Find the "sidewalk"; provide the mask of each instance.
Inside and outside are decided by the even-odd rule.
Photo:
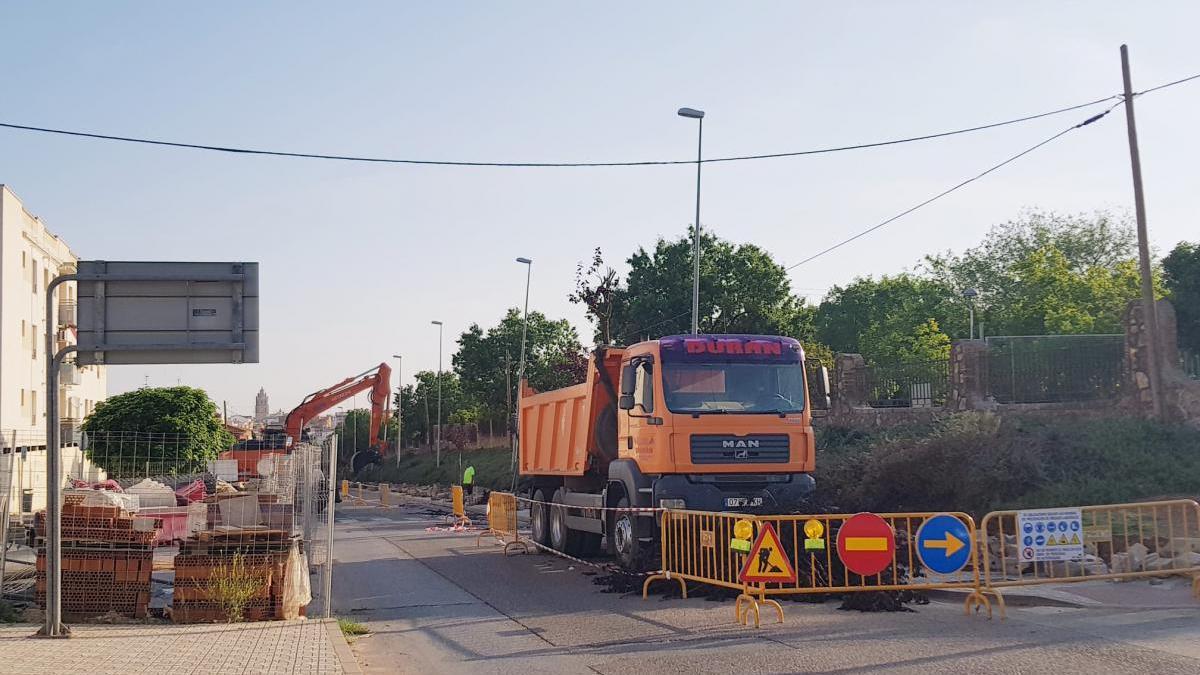
[[[81,624],[71,626],[72,636],[67,639],[31,639],[38,627],[30,624],[3,625],[0,629],[0,670],[35,675],[65,673],[206,673],[275,673],[336,674],[361,672],[335,621],[315,620],[230,624],[125,624],[115,625]]]

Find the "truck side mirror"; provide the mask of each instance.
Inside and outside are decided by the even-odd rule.
[[[636,366],[633,362],[623,366],[621,374],[620,389],[620,393],[623,400],[626,395],[632,397],[636,387]],[[632,406],[626,407],[622,404],[622,409],[631,409]]]
[[[634,395],[631,393],[623,393],[619,396],[618,407],[623,410],[632,410],[635,406]]]

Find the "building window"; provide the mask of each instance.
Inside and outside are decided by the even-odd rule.
[[[22,387],[20,390],[20,405],[23,410],[26,405],[26,396],[25,391]]]
[[[38,346],[38,324],[31,324],[31,339],[30,339],[32,354],[32,358],[36,360],[38,352],[37,348]]]
[[[37,293],[37,283],[38,269],[37,260],[32,260],[32,271],[31,276],[32,292]]]
[[[31,424],[37,425],[38,421],[37,391],[33,390],[31,393],[31,400],[30,398],[31,406]]]

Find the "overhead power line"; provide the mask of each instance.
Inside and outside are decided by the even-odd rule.
[[[887,225],[945,197],[954,192],[981,179],[1007,165],[1076,130],[1089,125],[1103,118],[1123,103],[1123,99],[1103,111],[1057,133],[1017,153],[973,176],[937,194],[888,218],[881,222],[783,269],[789,271],[830,253]],[[689,314],[689,310],[644,326],[634,331],[630,331],[620,336],[621,338],[636,337],[647,334],[649,330],[681,318]]]
[[[1063,130],[961,182],[858,233],[785,268],[786,272],[823,256],[884,227],[978,180],[1062,137],[1071,132],[1093,123],[1103,118],[1123,102],[1120,101],[1102,112]]]
[[[168,147],[251,155],[356,162],[467,167],[545,168],[621,167],[695,164],[697,160],[667,160],[600,162],[507,162],[430,160],[313,153],[245,148],[154,139],[0,122],[0,127],[16,130],[83,138]],[[935,133],[889,140],[798,151],[711,158],[700,160],[707,163],[759,160],[822,154],[879,147],[928,140],[981,131],[1030,121],[1081,109],[1119,98],[1119,96],[1110,96],[1052,110],[997,122]]]

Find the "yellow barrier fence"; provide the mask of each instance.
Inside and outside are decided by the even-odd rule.
[[[452,517],[454,526],[459,527],[471,526],[472,522],[465,512],[464,497],[464,491],[462,485],[454,485],[451,487]]]
[[[513,494],[493,491],[489,493],[487,509],[488,528],[477,535],[476,546],[479,547],[482,536],[492,536],[500,543],[504,545],[504,555],[508,555],[511,549],[515,550],[519,546],[525,554],[530,553],[529,544],[521,538],[519,533],[517,515],[518,508],[516,498]]]
[[[344,498],[349,498],[350,494],[350,482],[345,479],[341,481],[341,496]]]
[[[1192,576],[1193,595],[1200,599],[1200,504],[1192,500],[1180,499],[1150,502],[1021,511],[998,511],[987,514],[981,522],[982,591],[995,597],[1004,612],[1004,600],[999,588],[1108,579],[1116,580],[1177,575]]]
[[[643,587],[643,598],[655,580],[678,580],[686,597],[686,580],[742,591],[735,606],[735,618],[745,625],[752,610],[758,626],[760,604],[773,607],[782,621],[783,609],[768,596],[896,590],[968,589],[963,611],[982,608],[992,613],[991,603],[978,589],[980,579],[974,520],[966,513],[835,514],[766,516],[670,510],[662,514],[662,571],[647,578]],[[926,521],[934,519],[931,528],[918,542],[918,535]],[[841,549],[837,539],[844,528],[848,536]],[[874,570],[864,575],[852,570]]]
[[[734,589],[742,589],[743,585],[737,578],[744,560],[744,554],[729,548],[738,522],[753,519],[750,515],[680,510],[668,510],[661,514],[661,546],[662,572],[647,577],[643,585],[643,598],[647,597],[650,584],[657,580],[673,580],[679,583],[683,598],[687,597],[686,581],[694,581]]]

